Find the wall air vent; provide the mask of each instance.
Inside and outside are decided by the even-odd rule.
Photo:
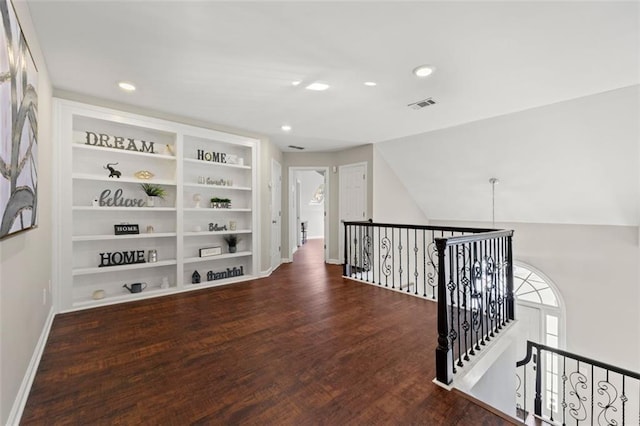
[[[293,145],[289,145],[288,147],[294,149],[299,150],[303,150],[306,148],[302,147]]]
[[[436,104],[436,101],[431,98],[429,98],[409,104],[408,106],[414,109],[418,110],[423,108],[429,106]]]

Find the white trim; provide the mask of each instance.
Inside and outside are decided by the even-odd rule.
[[[282,263],[274,254],[274,239],[279,240],[279,253],[282,257],[282,223],[283,216],[282,211],[282,201],[283,197],[282,186],[282,164],[273,157],[271,160],[269,185],[270,191],[270,224],[269,226],[272,232],[274,227],[273,222],[275,208],[279,209],[279,215],[277,220],[279,223],[278,227],[279,235],[275,234],[271,232],[270,237],[269,251],[270,255],[270,265],[272,270],[274,270]],[[274,195],[276,190],[279,191],[279,206],[274,206]],[[274,173],[277,168],[279,172],[280,181],[276,183]]]
[[[20,422],[35,376],[42,356],[46,345],[53,321],[55,315],[53,305],[50,310],[26,371],[21,384],[19,390],[8,417],[6,425],[18,425]]]
[[[344,263],[337,259],[329,259],[325,262],[328,264],[341,265]]]
[[[260,278],[264,278],[268,277],[272,274],[273,270],[273,268],[270,268],[265,271],[262,271],[260,272],[258,277]]]

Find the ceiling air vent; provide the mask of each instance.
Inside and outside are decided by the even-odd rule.
[[[303,150],[306,148],[302,147],[293,145],[289,145],[288,147],[294,149],[299,150]]]
[[[418,110],[423,108],[429,106],[436,104],[436,101],[431,98],[429,98],[409,104],[408,106],[414,109]]]

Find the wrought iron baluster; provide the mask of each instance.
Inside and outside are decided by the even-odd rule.
[[[470,261],[470,245],[463,245],[463,261],[462,272],[463,276],[462,280],[463,288],[463,299],[462,310],[464,315],[464,319],[462,325],[463,331],[464,329],[465,360],[469,361],[469,345],[468,343],[469,339],[470,321],[469,323],[470,313],[468,302],[468,294],[470,297],[470,281],[467,275],[470,270],[467,266]],[[471,344],[471,351],[472,347],[472,341]],[[469,254],[469,257],[466,255]]]
[[[418,254],[419,250],[418,245],[418,238],[417,229],[414,229],[414,295],[418,296],[418,279],[419,275],[418,270]]]
[[[423,297],[427,297],[426,287],[427,285],[427,255],[426,236],[426,232],[423,228],[422,232],[423,246]],[[417,283],[416,281],[416,285],[417,287]]]
[[[392,289],[395,289],[395,281],[394,276],[395,278],[395,253],[394,255],[395,248],[395,235],[394,228],[391,228],[391,247],[392,259],[391,257],[392,265]]]
[[[455,265],[456,283],[457,296],[456,294],[457,306],[457,330],[460,334],[461,327],[461,323],[460,318],[461,314],[464,309],[460,302],[461,299],[460,294],[460,271],[459,267],[460,249],[462,247],[464,252],[463,246],[457,246],[456,247]],[[462,358],[462,346],[460,336],[458,336],[458,366],[463,367]]]
[[[563,407],[562,417],[563,425],[566,425],[566,406],[567,408],[566,399],[566,383],[567,379],[566,370],[566,357],[563,357],[563,363],[562,384],[562,394],[563,392],[562,401],[562,409]]]
[[[383,262],[382,271],[385,277],[385,287],[388,287],[388,279],[392,269],[389,265],[390,251],[392,247],[392,243],[388,237],[387,227],[385,227],[384,232],[385,235],[382,241],[382,249],[387,251],[382,254],[383,258]]]
[[[359,279],[361,280],[363,279],[362,275],[363,271],[363,250],[362,229],[362,225],[358,225],[358,236],[359,258],[359,262],[358,266],[359,274]]]
[[[377,226],[378,232],[378,240],[377,238],[378,244],[378,250],[379,256],[383,256],[382,255],[382,251],[381,242],[382,242],[381,235],[381,228]],[[381,280],[381,268],[382,262],[380,261],[381,257],[380,258],[378,262],[378,285],[382,285]]]
[[[411,258],[409,250],[410,250],[410,239],[409,228],[406,229],[407,239],[406,243],[407,255],[407,271],[406,269],[407,277],[407,293],[409,293],[411,284],[410,277],[410,262]]]
[[[454,315],[454,308],[455,304],[454,297],[456,288],[452,273],[454,268],[454,256],[453,247],[449,246],[448,248],[449,266],[449,279],[447,283],[447,289],[450,293],[449,296],[450,304],[448,305],[449,315],[449,325],[450,323],[449,335],[451,351],[451,362],[454,375],[457,371],[455,364],[455,342],[457,338],[457,332],[455,328]]]
[[[399,280],[399,290],[402,291],[402,276],[403,272],[402,261],[402,251],[403,247],[402,242],[402,229],[398,229],[398,250]]]

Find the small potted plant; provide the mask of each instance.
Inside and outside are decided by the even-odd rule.
[[[223,237],[228,246],[229,253],[235,253],[237,250],[237,244],[240,240],[240,238],[235,234],[228,234],[230,235],[226,235]]]
[[[214,208],[230,208],[231,206],[231,200],[227,198],[212,197],[210,201],[211,203],[211,207]]]
[[[166,196],[166,190],[158,185],[146,183],[139,184],[147,196],[147,206],[154,207],[155,203],[156,197],[162,199]]]

